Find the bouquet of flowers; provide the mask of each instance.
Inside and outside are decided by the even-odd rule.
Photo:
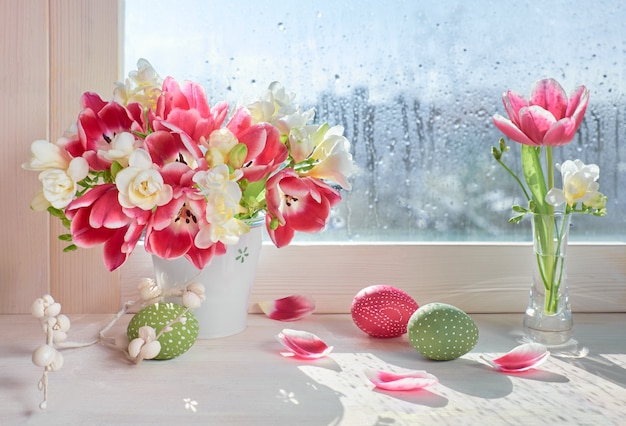
[[[290,244],[295,232],[319,232],[325,227],[332,208],[341,200],[340,187],[349,191],[348,177],[354,171],[349,142],[343,135],[343,127],[313,124],[314,110],[302,110],[278,82],[270,84],[265,96],[247,106],[237,107],[229,114],[229,105],[223,101],[210,108],[203,88],[195,82],[178,82],[170,76],[162,80],[147,60],[141,59],[126,81],[115,86],[113,101],[105,101],[96,93],[87,92],[81,97],[82,108],[75,125],[55,143],[38,139],[31,144],[31,159],[22,165],[25,169],[38,171],[42,187],[31,204],[32,209],[48,212],[62,221],[69,232],[58,237],[70,244],[67,250],[104,244],[104,262],[109,270],[114,270],[124,263],[143,234],[147,252],[168,259],[184,256],[198,268],[205,266],[213,257],[224,253],[227,246],[238,242],[240,236],[248,231],[252,221],[264,219],[269,235],[277,248]]]
[[[560,84],[553,79],[543,79],[534,84],[529,101],[511,90],[503,94],[503,102],[509,118],[497,114],[492,118],[496,127],[512,140],[521,144],[521,163],[524,182],[503,162],[502,157],[509,148],[501,138],[498,147],[492,147],[492,153],[497,162],[514,178],[521,188],[528,202],[528,207],[512,206],[517,215],[510,222],[519,222],[527,213],[532,213],[535,245],[539,270],[546,294],[544,311],[549,314],[555,314],[558,304],[558,294],[563,272],[563,245],[570,213],[583,213],[601,216],[606,213],[607,197],[598,191],[599,167],[594,164],[585,165],[580,159],[554,164],[553,148],[567,144],[572,141],[583,119],[589,100],[589,92],[585,86],[577,87],[569,98]],[[555,186],[555,169],[560,171],[562,179],[562,189]],[[555,212],[564,215],[566,220],[559,221],[555,216]]]

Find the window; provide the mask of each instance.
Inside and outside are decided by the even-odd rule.
[[[382,283],[399,286],[414,295],[420,304],[439,300],[472,312],[518,312],[525,308],[531,262],[528,244],[509,243],[529,240],[529,228],[507,224],[511,205],[522,200],[517,188],[491,159],[490,148],[501,136],[490,121],[493,114],[504,111],[499,96],[508,88],[527,94],[533,81],[552,75],[570,91],[579,84],[587,84],[592,92],[592,104],[578,138],[559,154],[584,157],[585,161],[602,165],[601,189],[610,197],[610,215],[602,219],[581,217],[572,239],[605,242],[572,246],[569,272],[575,310],[598,311],[623,310],[621,283],[625,274],[623,235],[625,217],[617,189],[624,184],[624,148],[619,145],[619,134],[624,122],[624,50],[620,34],[626,6],[613,0],[611,7],[574,10],[565,0],[552,4],[549,11],[528,0],[511,4],[487,0],[477,3],[393,1],[381,4],[327,1],[280,2],[261,0],[251,4],[243,0],[222,2],[125,0],[125,66],[127,74],[140,56],[149,59],[161,74],[202,82],[211,101],[244,102],[255,97],[274,79],[296,93],[300,105],[316,107],[318,119],[344,125],[362,173],[353,179],[354,191],[345,194],[326,232],[311,236],[299,235],[291,246],[278,250],[269,245],[264,250],[253,301],[302,291],[315,296],[320,312],[345,312],[357,290],[368,285]],[[516,168],[520,160],[511,155],[510,164]]]
[[[453,2],[396,0],[392,2],[362,4],[356,1],[279,2],[266,0],[254,4],[241,0],[223,3],[186,0],[173,4],[148,0],[126,0],[125,71],[133,69],[139,56],[149,59],[161,74],[202,82],[211,101],[243,102],[259,95],[271,81],[278,80],[296,94],[300,105],[316,108],[318,120],[344,125],[361,173],[353,178],[353,189],[335,211],[326,233],[296,236],[298,241],[527,241],[529,227],[509,225],[510,205],[525,203],[518,187],[490,156],[490,147],[502,136],[490,120],[494,113],[505,113],[499,95],[510,88],[526,95],[535,79],[556,77],[568,92],[583,83],[591,89],[591,103],[584,123],[573,143],[556,151],[557,161],[578,158],[601,165],[601,190],[609,196],[609,215],[602,219],[576,216],[573,241],[624,241],[624,235],[614,231],[625,227],[626,217],[618,189],[626,183],[626,146],[618,139],[626,121],[626,112],[619,106],[624,99],[626,54],[620,37],[626,6],[614,0],[610,7],[575,10],[564,0],[551,4],[549,11],[531,1],[509,3],[483,0],[481,5]],[[507,164],[519,169],[519,146],[513,142]]]

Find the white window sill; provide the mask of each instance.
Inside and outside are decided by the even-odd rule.
[[[623,325],[626,321],[626,314],[577,314],[575,334],[580,349],[588,347],[588,355],[578,358],[566,358],[555,353],[537,369],[521,374],[503,374],[491,370],[480,358],[500,355],[516,346],[521,335],[521,315],[516,314],[471,315],[479,326],[480,338],[474,350],[457,360],[445,362],[428,361],[412,349],[406,336],[393,339],[372,339],[357,329],[348,315],[314,315],[296,323],[275,322],[262,315],[250,315],[248,329],[239,335],[215,340],[201,340],[181,357],[168,361],[145,361],[138,365],[129,364],[122,354],[102,346],[64,351],[65,363],[61,370],[49,374],[49,395],[47,411],[37,409],[43,394],[36,387],[43,371],[31,363],[31,352],[45,339],[36,320],[28,315],[0,315],[0,357],[4,365],[0,390],[0,416],[6,424],[50,425],[55,424],[229,424],[279,425],[456,424],[620,424],[626,414],[626,342]],[[375,390],[362,373],[364,368],[396,370],[425,370],[438,377],[440,383],[416,392],[389,392]],[[317,361],[305,361],[281,357],[282,346],[273,337],[285,326],[313,332],[335,348],[328,357]],[[89,339],[111,315],[72,315],[71,340]],[[113,329],[113,335],[123,332],[127,317]],[[186,407],[186,399],[197,402],[195,412]]]

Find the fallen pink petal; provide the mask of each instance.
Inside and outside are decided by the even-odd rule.
[[[425,371],[419,370],[402,373],[397,373],[379,370],[366,369],[364,372],[368,379],[378,388],[391,391],[409,391],[418,390],[438,383],[438,379],[433,375]]]
[[[520,372],[529,370],[538,366],[542,363],[549,357],[550,353],[544,345],[536,343],[528,343],[518,346],[506,354],[491,361],[492,365],[502,371],[507,372]]]
[[[312,298],[302,295],[293,295],[271,301],[265,301],[259,302],[259,307],[269,318],[280,321],[295,321],[303,318],[311,314],[315,308],[315,303]]]
[[[285,353],[280,353],[284,356],[293,356],[306,359],[318,359],[326,356],[332,351],[333,347],[328,345],[317,336],[312,333],[304,331],[289,329],[283,329],[282,332],[277,335],[277,340],[285,346],[290,351]]]

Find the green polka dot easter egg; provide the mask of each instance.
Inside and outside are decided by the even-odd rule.
[[[158,355],[154,359],[161,360],[165,360],[174,358],[184,353],[191,348],[197,339],[199,327],[197,319],[191,312],[187,312],[183,317],[187,319],[183,322],[176,322],[171,325],[172,330],[164,333],[158,339],[161,345],[161,349]],[[139,328],[146,325],[154,328],[157,334],[162,330],[165,325],[182,314],[185,309],[183,306],[172,303],[156,303],[142,309],[134,315],[129,324],[127,330],[127,335],[130,341],[138,337],[138,332]]]
[[[442,303],[430,303],[419,308],[410,318],[408,324],[408,338],[413,347],[420,353],[430,359],[444,361],[455,359],[465,354],[474,348],[478,340],[478,329],[474,321],[463,311],[451,305]]]

